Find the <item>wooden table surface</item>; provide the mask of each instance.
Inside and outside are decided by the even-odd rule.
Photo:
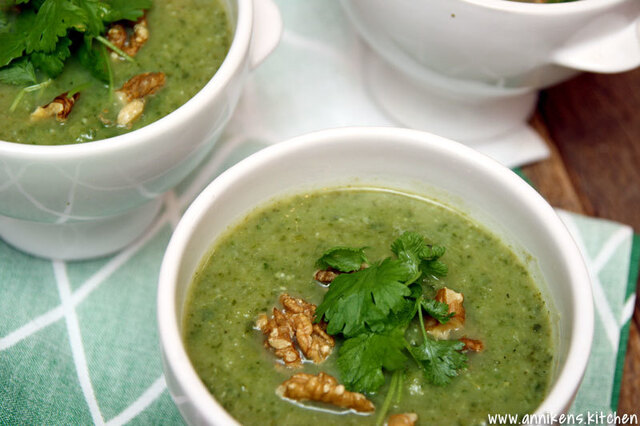
[[[542,92],[535,115],[531,121],[532,125],[547,141],[552,153],[550,159],[522,168],[525,174],[539,191],[553,206],[595,217],[610,219],[632,226],[636,233],[640,233],[640,68],[630,72],[612,75],[583,74],[571,80]],[[640,301],[636,298],[636,305],[631,326],[618,409],[618,414],[640,414]],[[640,279],[636,288],[640,290]]]

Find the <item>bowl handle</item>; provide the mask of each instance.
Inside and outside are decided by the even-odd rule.
[[[251,69],[256,68],[275,48],[280,40],[283,28],[283,22],[278,8],[272,0],[253,0],[254,14],[254,25],[252,33],[252,41],[250,59],[250,65]]]
[[[568,45],[555,53],[552,59],[553,63],[578,70],[602,73],[613,73],[627,71],[640,66],[640,17],[634,21],[618,30],[602,36],[594,38],[585,37],[589,29],[585,27],[584,32],[579,32]]]

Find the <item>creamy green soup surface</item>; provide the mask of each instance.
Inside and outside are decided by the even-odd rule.
[[[375,424],[376,414],[361,415],[319,404],[305,403],[295,404],[276,395],[276,388],[296,372],[317,373],[321,371],[341,379],[335,362],[341,341],[326,361],[318,365],[307,363],[295,370],[287,368],[263,345],[264,335],[254,327],[258,316],[280,306],[277,299],[283,292],[319,305],[327,290],[314,280],[315,262],[324,251],[335,246],[366,247],[369,260],[390,257],[389,245],[405,231],[414,231],[426,236],[430,243],[446,246],[446,253],[440,260],[447,264],[449,271],[446,277],[424,279],[423,288],[429,298],[444,286],[464,294],[467,321],[457,337],[466,336],[481,340],[485,351],[469,354],[468,368],[446,386],[435,386],[426,382],[417,366],[410,362],[403,381],[400,400],[392,403],[388,414],[416,412],[422,425],[464,425],[485,424],[489,413],[532,413],[542,401],[549,385],[554,356],[549,310],[526,268],[512,251],[491,233],[462,214],[443,205],[417,196],[379,188],[343,187],[323,190],[281,199],[256,209],[231,228],[219,239],[194,276],[185,307],[183,322],[183,338],[191,361],[206,386],[227,411],[239,421],[246,425],[355,424]],[[378,410],[387,392],[391,377],[387,373],[386,383],[376,394],[368,395]],[[414,321],[405,336],[410,343],[419,338],[418,323]]]
[[[133,76],[148,72],[165,72],[167,81],[162,88],[146,100],[143,115],[129,127],[116,125],[116,117],[122,106],[105,83],[95,78],[72,57],[67,64],[62,74],[43,90],[27,93],[12,113],[9,109],[22,87],[0,83],[0,140],[27,144],[46,145],[72,144],[108,138],[143,127],[165,116],[179,107],[196,94],[211,78],[219,68],[227,53],[232,39],[232,32],[225,8],[218,0],[156,0],[146,14],[149,32],[148,40],[134,57],[135,63],[119,59],[110,61],[114,75],[113,91],[118,89]],[[66,121],[60,122],[53,118],[32,121],[29,116],[35,109],[50,102],[57,96],[78,87],[82,88],[80,95]],[[38,73],[39,81],[47,80],[46,75]]]

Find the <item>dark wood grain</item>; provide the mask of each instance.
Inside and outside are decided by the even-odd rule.
[[[551,158],[524,168],[525,173],[540,192],[552,205],[579,213],[618,221],[632,226],[636,233],[640,232],[640,69],[617,75],[585,74],[541,93],[537,111],[532,120],[532,124],[548,143],[551,151]],[[618,407],[618,413],[640,414],[640,299],[637,303],[631,326]],[[640,290],[640,279],[636,288]]]
[[[579,198],[587,213],[594,216],[612,219],[631,225],[636,231],[640,231],[640,69],[632,72],[613,76],[584,74],[564,84],[543,92],[539,104],[539,111],[548,131],[558,150]]]

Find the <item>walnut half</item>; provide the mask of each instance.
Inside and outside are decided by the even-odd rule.
[[[166,79],[164,72],[147,72],[135,76],[130,79],[119,89],[115,92],[117,96],[124,105],[118,114],[117,119],[118,126],[130,128],[135,120],[137,120],[143,113],[145,105],[145,97],[154,93],[164,86]]]
[[[373,412],[375,408],[372,402],[367,399],[363,394],[347,391],[343,385],[339,384],[335,378],[327,374],[321,372],[317,375],[302,373],[294,374],[291,378],[282,383],[276,390],[276,394],[282,397],[292,399],[298,401],[315,401],[327,403],[340,407],[354,410],[358,412],[366,413]]]
[[[43,106],[37,108],[32,112],[31,117],[32,120],[37,120],[55,116],[57,121],[62,122],[66,120],[80,94],[78,92],[69,97],[67,91],[55,97],[53,101]]]
[[[306,358],[318,364],[324,361],[330,354],[335,344],[334,339],[326,333],[326,323],[314,324],[316,306],[301,299],[292,297],[283,293],[280,297],[280,303],[285,307],[281,312],[274,307],[271,319],[264,314],[260,315],[255,326],[262,331],[267,337],[265,345],[274,349],[274,353],[289,367],[297,367],[302,363],[294,342],[298,346]]]
[[[149,35],[148,23],[146,17],[142,16],[136,22],[131,30],[131,37],[124,25],[117,23],[110,26],[107,32],[107,37],[108,41],[128,55],[132,57],[136,55],[142,46],[147,42]],[[119,58],[119,56],[116,52],[112,52],[112,58]]]

